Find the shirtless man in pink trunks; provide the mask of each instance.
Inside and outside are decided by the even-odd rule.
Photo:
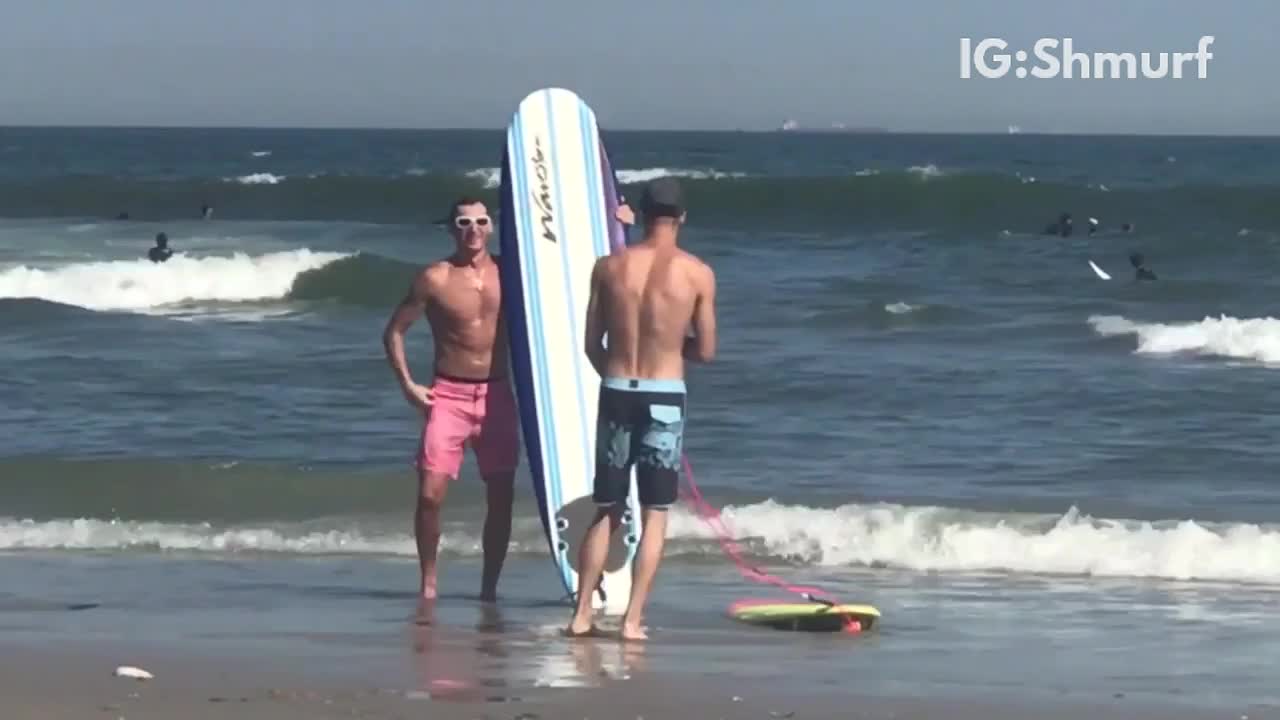
[[[385,353],[408,403],[425,414],[416,460],[419,487],[415,516],[415,531],[421,571],[420,596],[426,601],[437,596],[437,551],[440,534],[440,509],[450,481],[457,478],[467,444],[472,448],[487,494],[487,512],[483,530],[484,565],[480,598],[488,603],[496,600],[496,587],[510,541],[514,475],[518,462],[518,425],[515,400],[507,379],[508,364],[507,337],[502,316],[498,266],[486,248],[494,225],[483,202],[463,197],[453,205],[449,218],[455,253],[422,269],[388,321],[383,337]],[[424,311],[430,326],[434,349],[434,378],[428,386],[416,383],[411,376],[404,355],[404,333]]]

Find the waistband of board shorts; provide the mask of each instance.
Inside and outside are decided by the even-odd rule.
[[[436,380],[441,380],[450,383],[465,385],[484,385],[504,382],[507,378],[503,375],[491,376],[484,378],[468,378],[437,372],[433,374]]]
[[[687,392],[685,382],[680,379],[651,379],[610,376],[603,379],[602,386],[610,389],[629,392],[676,393],[683,394]]]

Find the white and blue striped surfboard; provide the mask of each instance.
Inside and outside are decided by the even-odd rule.
[[[618,196],[615,177],[600,139],[594,113],[574,92],[552,87],[531,93],[520,103],[508,128],[501,177],[500,254],[504,311],[510,339],[512,372],[530,473],[556,570],[569,597],[576,596],[578,552],[586,527],[596,510],[592,498],[599,377],[585,354],[585,320],[595,259],[625,245],[624,227],[615,219]],[[631,567],[639,537],[641,517],[634,482],[622,528],[614,533],[601,586],[593,597],[593,605],[610,615],[624,611],[631,588]]]

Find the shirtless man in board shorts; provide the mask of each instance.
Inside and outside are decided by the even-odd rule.
[[[487,511],[483,531],[484,564],[480,600],[495,602],[497,584],[510,541],[514,475],[518,462],[518,426],[516,404],[507,379],[507,338],[502,316],[498,267],[486,247],[494,226],[482,201],[463,197],[455,203],[448,218],[456,252],[423,268],[389,320],[382,338],[386,355],[408,402],[425,414],[416,460],[419,489],[415,514],[415,533],[421,569],[420,598],[433,601],[437,594],[437,551],[440,534],[440,509],[450,481],[457,477],[467,444],[472,448],[487,492]],[[404,333],[424,311],[431,329],[434,349],[434,378],[428,387],[413,381],[404,358]]]
[[[717,340],[715,313],[715,276],[709,265],[677,247],[677,235],[686,215],[679,181],[666,176],[648,184],[641,204],[645,220],[643,239],[622,251],[599,259],[593,270],[586,322],[586,352],[602,380],[599,397],[593,498],[599,508],[580,548],[577,607],[566,633],[572,636],[593,634],[591,597],[599,581],[608,555],[609,534],[617,527],[630,489],[631,467],[634,463],[643,524],[628,606],[624,614],[621,635],[626,641],[647,639],[641,623],[643,609],[663,551],[669,506],[677,500],[686,406],[685,361],[708,362],[714,358]],[[696,335],[686,337],[691,323]]]

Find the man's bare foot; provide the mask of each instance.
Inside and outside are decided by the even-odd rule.
[[[643,641],[648,639],[647,634],[643,627],[637,624],[628,623],[624,623],[621,629],[620,635],[623,640],[630,641]]]
[[[414,617],[414,624],[421,626],[427,626],[434,623],[434,619],[436,604],[436,599],[421,598],[418,603]]]
[[[591,621],[590,616],[584,619],[575,616],[564,632],[567,637],[592,637],[598,634],[597,628]]]

